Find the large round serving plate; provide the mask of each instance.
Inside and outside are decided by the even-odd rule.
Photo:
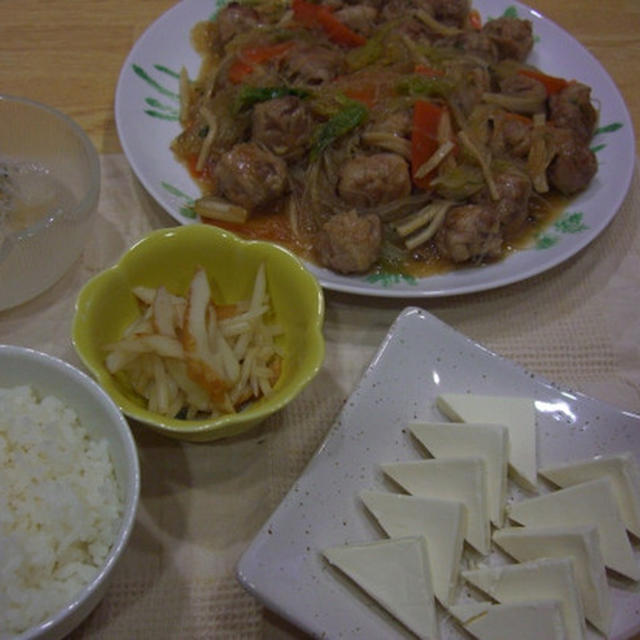
[[[589,188],[573,201],[546,230],[535,237],[528,248],[517,251],[496,264],[459,269],[446,274],[414,279],[390,274],[343,276],[307,263],[308,267],[326,289],[365,295],[389,297],[434,297],[484,291],[523,280],[555,267],[584,248],[604,230],[620,208],[631,182],[635,158],[634,133],[628,110],[614,82],[596,59],[569,34],[536,11],[520,3],[501,0],[477,0],[473,3],[485,20],[507,14],[531,20],[536,38],[534,50],[528,61],[550,74],[580,81],[592,87],[592,98],[600,113],[599,127],[592,143],[600,168]],[[180,225],[198,221],[190,206],[201,192],[187,170],[174,156],[170,149],[171,140],[181,131],[178,121],[178,76],[183,65],[192,79],[198,74],[201,59],[192,46],[190,33],[195,23],[213,17],[217,6],[215,0],[183,0],[153,23],[134,45],[122,68],[116,91],[115,110],[117,129],[126,156],[135,174],[150,194]]]

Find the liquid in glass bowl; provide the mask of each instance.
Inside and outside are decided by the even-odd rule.
[[[0,95],[0,310],[16,306],[43,292],[60,279],[80,256],[91,230],[100,188],[100,172],[97,152],[84,131],[66,115],[52,108],[27,99]]]

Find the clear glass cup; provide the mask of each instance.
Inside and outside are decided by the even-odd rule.
[[[100,166],[97,151],[82,128],[69,117],[53,108],[25,98],[0,95],[0,310],[16,306],[33,298],[56,283],[80,256],[91,229],[100,190]]]

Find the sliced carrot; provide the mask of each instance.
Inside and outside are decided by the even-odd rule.
[[[375,87],[371,85],[359,87],[348,87],[343,90],[344,95],[354,100],[361,102],[370,108],[374,107],[377,100],[377,92]]]
[[[523,68],[518,70],[518,74],[535,79],[544,85],[548,95],[556,94],[565,89],[570,84],[567,80],[563,78],[551,76],[542,72],[536,70]]]
[[[477,9],[471,9],[468,18],[469,24],[472,29],[477,30],[482,30],[482,19],[480,14]]]
[[[411,170],[414,184],[423,189],[429,189],[431,174],[416,179],[415,174],[422,165],[435,153],[439,146],[438,133],[438,127],[444,108],[427,100],[417,100],[414,106],[411,141]]]
[[[365,38],[351,29],[335,17],[329,7],[312,3],[305,0],[292,0],[292,8],[295,18],[304,26],[308,28],[321,27],[329,38],[338,44],[354,47],[363,45],[367,42]]]
[[[239,53],[238,57],[230,67],[228,76],[230,81],[235,84],[241,83],[247,75],[251,73],[256,65],[262,64],[276,58],[284,53],[295,45],[291,40],[279,43],[246,48]]]
[[[445,75],[443,71],[421,64],[417,64],[414,69],[415,72],[430,78],[441,77]]]
[[[532,125],[533,123],[532,118],[524,115],[508,111],[504,111],[504,117],[509,120],[519,121],[520,122],[527,125]]]

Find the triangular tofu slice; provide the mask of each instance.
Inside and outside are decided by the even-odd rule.
[[[375,491],[365,491],[361,493],[361,500],[371,512],[389,537],[393,538],[420,535],[425,535],[428,547],[432,581],[435,595],[445,607],[453,600],[455,587],[457,583],[466,529],[466,509],[461,502]]]
[[[540,469],[539,474],[559,486],[564,487],[572,486],[583,482],[605,476],[611,479],[618,504],[627,530],[640,539],[640,473],[635,459],[631,451],[622,453],[599,456],[589,459]]]
[[[526,562],[495,567],[489,567],[462,572],[462,577],[470,584],[481,590],[488,596],[501,603],[525,602],[532,599],[554,599],[560,602],[565,623],[567,640],[584,640],[586,629],[583,606],[574,572],[573,561],[569,556],[564,558],[543,558]]]
[[[486,481],[486,464],[484,458],[477,456],[473,457],[442,458],[380,465],[383,471],[409,493],[416,496],[458,501],[463,503],[467,510],[467,529],[465,538],[476,550],[485,555],[490,552],[490,527],[486,502],[487,498]]]
[[[420,638],[435,640],[439,637],[434,595],[431,581],[427,545],[423,535],[327,548],[323,554],[329,562],[343,572],[399,621]]]
[[[576,577],[587,620],[607,636],[610,630],[612,616],[611,599],[606,577],[604,562],[600,548],[596,526],[575,526],[573,527],[508,527],[494,532],[493,541],[518,561],[526,561],[549,557],[569,557],[573,559]]]
[[[540,496],[511,504],[508,513],[510,519],[525,526],[595,525],[598,529],[600,545],[605,565],[617,572],[634,580],[640,580],[640,573],[615,497],[611,480],[605,476]]]
[[[460,424],[444,423],[431,423],[411,422],[409,427],[414,436],[435,457],[481,456],[485,458],[487,475],[487,500],[490,520],[499,528],[504,525],[504,509],[506,493],[509,449],[508,428],[502,425],[473,423]]]
[[[452,421],[490,423],[508,426],[510,444],[509,463],[516,480],[526,488],[537,492],[537,445],[535,407],[532,398],[478,395],[466,394],[443,394],[437,397],[436,403],[439,410]]]
[[[450,608],[450,612],[473,636],[479,640],[565,640],[566,636],[564,622],[559,601],[546,599],[526,602],[509,603],[496,605],[483,602],[473,602],[456,605]]]

